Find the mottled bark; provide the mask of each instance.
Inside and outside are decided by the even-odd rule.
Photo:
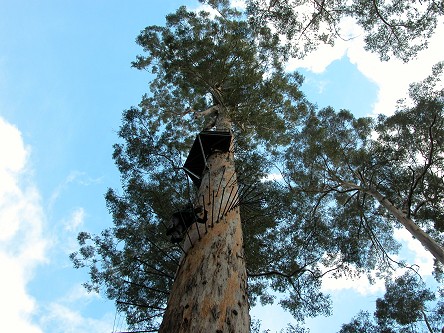
[[[184,246],[185,251],[176,275],[164,317],[158,333],[223,333],[227,332],[238,333],[244,333],[249,332],[249,307],[246,288],[246,271],[244,257],[243,240],[239,208],[230,207],[237,195],[237,184],[232,152],[220,152],[212,155],[208,158],[208,169],[204,174],[199,191],[198,205],[204,203],[208,214],[207,227],[203,224],[193,224],[185,238]]]

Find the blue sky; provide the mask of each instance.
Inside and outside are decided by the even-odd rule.
[[[2,267],[0,311],[3,330],[13,332],[110,332],[123,327],[115,313],[113,304],[100,296],[86,293],[80,284],[87,279],[86,272],[73,269],[67,255],[76,249],[76,236],[79,231],[99,232],[112,223],[105,206],[104,195],[108,187],[118,188],[120,180],[112,159],[112,146],[116,141],[122,110],[138,104],[143,93],[147,91],[149,75],[130,68],[130,63],[141,50],[134,42],[137,35],[147,25],[163,23],[165,15],[184,3],[195,8],[198,1],[127,1],[125,7],[120,1],[59,1],[53,0],[29,1],[0,0],[0,263]],[[439,41],[444,40],[442,29],[432,42],[429,50],[407,65],[394,60],[381,64],[375,55],[366,54],[358,37],[349,43],[339,43],[334,50],[319,50],[302,61],[292,61],[287,68],[300,70],[307,78],[302,90],[321,107],[329,105],[352,110],[357,116],[393,112],[395,101],[404,96],[409,83],[420,80],[430,73],[431,65],[443,59],[444,53]],[[373,308],[374,301],[381,292],[381,283],[369,288],[364,281],[326,281],[326,291],[331,291],[339,309],[332,318],[311,320],[307,323],[314,333],[336,330],[362,307]],[[251,312],[263,320],[263,329],[270,328],[272,332],[284,326],[290,317],[276,306],[271,309],[256,309]],[[399,237],[406,241],[405,255],[421,263],[425,273],[429,274],[431,257],[402,232]]]

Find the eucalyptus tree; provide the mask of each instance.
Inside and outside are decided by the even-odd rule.
[[[274,0],[245,0],[246,11],[253,26],[258,27],[270,24],[284,37],[294,56],[302,57],[322,44],[334,45],[336,40],[352,39],[357,36],[344,35],[341,31],[341,23],[346,19],[351,19],[364,31],[365,49],[378,53],[382,60],[387,60],[392,56],[408,61],[416,56],[418,52],[426,48],[430,37],[434,32],[444,12],[444,5],[442,1],[429,0],[423,1],[369,1],[355,0],[351,1],[339,0],[335,1],[317,0],[292,0],[288,1]],[[223,6],[229,6],[232,1],[226,0],[200,0],[217,8]]]
[[[376,300],[376,310],[372,318],[368,312],[360,312],[350,323],[342,325],[340,333],[364,332],[385,332],[389,333],[404,332],[424,332],[429,333],[440,332],[444,325],[444,311],[443,290],[439,290],[435,294],[431,289],[427,288],[417,275],[411,272],[406,272],[405,274],[396,278],[395,280],[386,282],[386,292],[383,297]]]
[[[274,295],[267,294],[270,289],[282,294],[279,303],[299,319],[329,312],[329,298],[320,292],[320,277],[328,271],[337,269],[341,264],[324,259],[324,252],[329,250],[331,230],[327,227],[314,228],[310,222],[318,217],[304,213],[304,196],[289,200],[287,189],[278,183],[266,180],[272,160],[292,141],[291,134],[311,107],[299,90],[302,79],[297,73],[285,73],[283,69],[283,54],[278,37],[267,28],[253,31],[238,12],[226,8],[213,18],[206,12],[194,13],[182,7],[166,17],[166,26],[148,26],[136,39],[145,52],[132,64],[135,68],[148,71],[153,75],[149,90],[138,106],[124,111],[119,136],[122,141],[114,146],[114,158],[121,175],[122,189],[107,191],[106,201],[115,224],[98,235],[83,232],[78,235],[80,250],[70,255],[76,267],[89,267],[90,281],[84,285],[91,291],[104,292],[108,298],[115,300],[118,310],[124,313],[131,329],[142,331],[177,332],[247,332],[249,328],[249,304],[246,294],[246,281],[248,277],[248,297],[251,305],[259,298],[262,303],[273,303]],[[204,127],[206,135],[229,136],[229,149],[217,149],[204,156],[206,165],[195,186],[188,179],[183,166],[193,144],[202,142],[194,138]],[[183,212],[182,207],[193,207],[202,224],[194,223],[185,233],[170,239],[166,234],[172,230],[168,223],[173,212]]]
[[[419,84],[411,85],[411,95],[414,106],[402,106],[392,117],[380,116],[376,121],[366,117],[357,119],[349,112],[343,110],[337,113],[330,107],[310,115],[302,130],[295,137],[295,142],[287,151],[286,168],[286,180],[295,192],[311,193],[315,201],[314,210],[326,207],[332,220],[338,225],[346,222],[349,233],[355,233],[355,242],[359,242],[366,233],[373,241],[372,250],[380,249],[388,261],[386,250],[391,248],[383,245],[391,236],[393,228],[404,227],[435,257],[438,273],[444,262],[444,228],[442,223],[444,211],[443,151],[442,138],[444,134],[443,92],[438,84],[443,63],[435,65],[433,75]]]

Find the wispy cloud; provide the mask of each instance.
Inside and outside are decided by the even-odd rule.
[[[47,218],[39,191],[32,181],[34,176],[29,167],[30,148],[26,146],[18,129],[0,117],[0,265],[2,269],[2,282],[0,286],[0,312],[2,316],[2,330],[9,332],[41,333],[46,332],[112,332],[113,313],[109,313],[100,318],[93,318],[82,313],[85,306],[94,301],[105,302],[95,294],[88,294],[78,282],[60,298],[43,302],[34,298],[28,291],[28,287],[39,271],[39,265],[57,262],[51,254],[69,252],[73,236],[82,227],[86,214],[84,209],[80,207],[73,210],[62,223],[63,230],[62,239],[57,241],[46,226]],[[66,179],[67,183],[78,180],[82,175],[73,173]],[[60,294],[60,289],[54,292]]]
[[[70,254],[78,250],[79,245],[77,241],[77,235],[84,225],[85,219],[87,214],[83,207],[79,207],[70,213],[67,219],[62,221],[64,229],[64,232],[58,235],[59,250],[61,250],[66,254],[66,258]]]
[[[101,296],[95,293],[88,293],[81,284],[75,284],[63,295],[47,304],[41,309],[42,314],[39,317],[39,325],[47,332],[71,332],[75,333],[92,332],[113,332],[113,324],[114,314],[112,311],[103,313],[102,317],[94,318],[84,314],[86,308],[94,302],[104,302]]]
[[[72,184],[79,184],[83,186],[87,186],[97,184],[102,182],[102,177],[96,178],[91,178],[84,172],[76,170],[71,170],[64,180],[61,181],[53,191],[50,197],[48,207],[49,211],[52,211],[56,202],[67,188]]]
[[[65,221],[64,225],[65,231],[71,232],[75,232],[83,225],[85,216],[85,212],[83,208],[81,207],[76,209],[72,212],[72,213],[69,219]]]
[[[27,293],[26,286],[32,278],[36,266],[46,261],[45,253],[48,245],[43,236],[44,215],[39,194],[36,188],[27,177],[27,158],[29,154],[29,148],[25,147],[20,131],[14,126],[0,118],[0,251],[0,265],[2,269],[2,282],[0,286],[0,293],[2,297],[0,305],[2,316],[2,330],[13,332],[43,332],[40,328],[31,322],[31,318],[36,308],[36,300]]]
[[[54,332],[77,333],[102,332],[113,332],[113,316],[110,314],[106,314],[102,319],[85,318],[80,311],[74,310],[70,307],[59,303],[51,303],[48,308],[45,315],[41,317],[40,324],[49,331]]]

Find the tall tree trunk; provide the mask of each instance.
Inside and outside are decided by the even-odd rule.
[[[249,333],[249,307],[246,288],[246,272],[243,245],[243,239],[239,207],[229,209],[237,194],[237,185],[232,148],[229,152],[219,152],[212,155],[208,158],[208,169],[203,176],[199,191],[199,204],[205,203],[205,209],[208,213],[207,225],[194,223],[185,236],[184,254],[177,272],[160,329],[158,333],[205,333],[209,332],[216,333]]]
[[[422,245],[440,262],[444,265],[444,249],[432,238],[425,232],[413,221],[409,218],[399,209],[395,206],[387,199],[380,193],[374,189],[365,189],[355,184],[347,182],[344,182],[343,185],[348,188],[355,189],[366,193],[372,196],[385,208],[410,232],[412,236],[419,240]]]

